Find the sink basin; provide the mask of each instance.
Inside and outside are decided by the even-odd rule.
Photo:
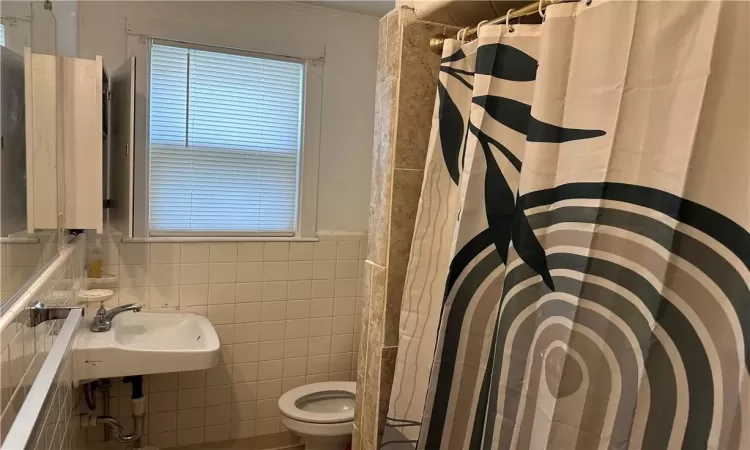
[[[206,318],[198,315],[171,313],[140,313],[125,312],[117,315],[112,321],[111,330],[104,332],[93,332],[89,330],[91,318],[84,319],[74,339],[72,347],[72,355],[74,366],[74,377],[76,382],[93,379],[208,369],[217,365],[219,358],[219,340],[215,330]]]

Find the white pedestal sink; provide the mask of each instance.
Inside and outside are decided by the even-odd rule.
[[[206,318],[198,315],[171,313],[122,312],[113,318],[111,330],[103,332],[93,332],[89,330],[92,318],[84,318],[71,346],[74,366],[74,381],[77,383],[93,379],[208,369],[217,365],[219,358],[219,340],[215,330]]]

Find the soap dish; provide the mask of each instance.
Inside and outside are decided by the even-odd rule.
[[[106,301],[110,299],[114,296],[114,292],[112,290],[104,289],[89,289],[87,290],[80,290],[78,293],[78,299],[80,302],[97,303],[101,303]]]
[[[87,289],[94,289],[108,287],[115,287],[117,283],[117,275],[113,274],[102,274],[101,278],[85,278],[85,285]]]

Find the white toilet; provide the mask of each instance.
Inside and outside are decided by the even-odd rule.
[[[290,430],[305,439],[306,450],[344,450],[352,439],[356,386],[356,382],[321,382],[309,384],[292,389],[281,396],[278,402],[282,423]]]

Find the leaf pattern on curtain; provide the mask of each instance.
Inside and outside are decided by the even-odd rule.
[[[459,158],[461,153],[464,131],[464,123],[460,113],[454,102],[448,94],[446,89],[441,82],[438,86],[440,134],[443,156],[449,173],[454,183],[458,183],[460,172]]]
[[[533,233],[523,212],[515,208],[515,196],[506,182],[489,149],[490,142],[520,171],[522,162],[504,146],[491,138],[466,120],[469,129],[477,138],[486,155],[487,169],[485,178],[487,219],[498,251],[503,261],[507,261],[508,245],[511,241],[522,259],[542,276],[549,289],[555,289],[547,267],[544,251]],[[604,130],[569,129],[540,121],[531,116],[531,105],[510,98],[488,95],[472,97],[472,102],[482,107],[493,119],[509,128],[527,136],[529,142],[561,143],[575,140],[595,138],[605,134]],[[476,73],[489,75],[502,79],[522,82],[535,80],[537,61],[533,57],[514,47],[500,43],[480,46],[477,50]],[[442,82],[438,87],[441,143],[446,166],[453,182],[458,184],[462,165],[459,160],[465,154],[464,119]],[[460,50],[444,60],[440,70],[457,79],[468,89],[472,89],[473,85],[461,77],[467,72],[446,65],[462,59],[466,56]]]

